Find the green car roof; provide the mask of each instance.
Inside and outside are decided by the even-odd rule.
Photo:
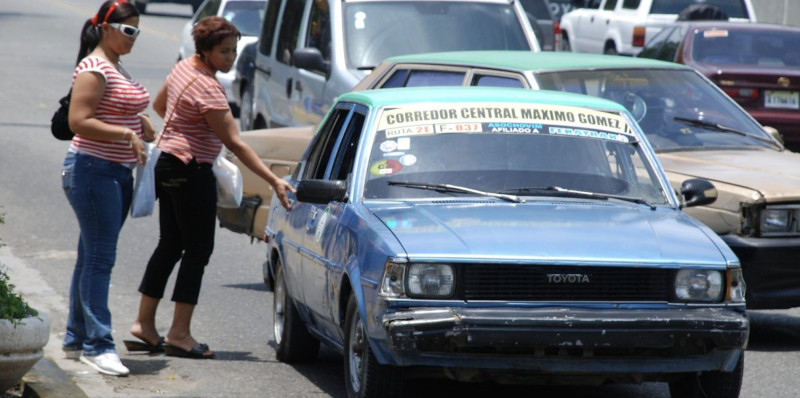
[[[430,53],[397,56],[389,58],[385,62],[402,63],[423,63],[430,62],[440,64],[462,65],[473,67],[490,67],[522,71],[584,69],[599,69],[640,67],[682,69],[691,69],[685,65],[651,59],[631,57],[567,52],[539,52],[502,50],[504,51],[465,51]]]
[[[558,91],[540,90],[531,90],[516,88],[453,86],[451,87],[419,87],[397,88],[370,90],[346,93],[340,96],[336,102],[353,102],[360,103],[373,108],[379,107],[415,103],[440,102],[525,102],[587,107],[621,111],[626,110],[623,106],[615,102],[602,98],[579,94]]]

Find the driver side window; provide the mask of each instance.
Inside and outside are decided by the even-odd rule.
[[[304,179],[323,179],[328,166],[329,160],[336,144],[339,135],[351,109],[337,109],[329,115],[324,125],[316,135],[307,158],[302,175]]]

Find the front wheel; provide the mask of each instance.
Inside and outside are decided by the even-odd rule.
[[[321,343],[309,333],[298,312],[292,299],[287,292],[284,272],[279,261],[276,265],[276,275],[273,305],[273,331],[275,342],[276,357],[280,362],[293,363],[306,362],[316,358]]]
[[[679,380],[669,383],[669,389],[672,398],[739,398],[743,377],[744,352],[743,351],[733,372],[727,372],[711,371],[688,375]]]
[[[360,315],[355,297],[351,295],[348,301],[345,325],[345,343],[344,352],[345,382],[348,398],[399,398],[402,394],[402,371],[398,368],[379,364],[371,350],[363,320]]]

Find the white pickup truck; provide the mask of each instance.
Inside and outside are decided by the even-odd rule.
[[[635,56],[649,39],[664,27],[676,21],[682,11],[696,4],[718,7],[731,21],[756,21],[756,17],[750,0],[572,0],[573,10],[563,15],[560,22],[564,46],[574,52],[615,54]]]

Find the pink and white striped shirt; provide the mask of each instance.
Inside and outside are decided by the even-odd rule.
[[[145,110],[149,104],[150,96],[148,90],[133,78],[127,78],[109,62],[100,56],[88,56],[82,60],[76,68],[73,75],[73,84],[79,73],[94,72],[99,73],[105,79],[106,87],[95,113],[97,119],[110,124],[129,128],[142,138],[142,129],[139,113]],[[106,141],[92,139],[81,135],[78,131],[71,142],[70,151],[75,151],[117,163],[131,165],[136,163],[137,159],[134,151],[126,140]]]
[[[215,77],[191,65],[191,58],[187,58],[175,65],[167,78],[167,112],[165,116],[165,126],[157,144],[160,149],[177,157],[187,164],[194,158],[199,163],[213,163],[222,148],[222,143],[208,124],[204,116],[206,112],[213,110],[230,109],[224,89]]]

